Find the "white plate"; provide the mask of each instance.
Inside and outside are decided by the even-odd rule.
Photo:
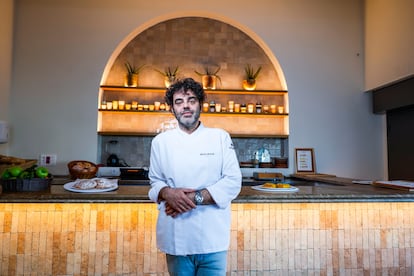
[[[262,186],[264,185],[258,185],[256,186],[251,186],[252,189],[260,191],[269,192],[296,192],[300,189],[299,188],[292,186],[289,188],[267,188]]]
[[[356,184],[369,185],[373,184],[373,181],[369,180],[353,180],[352,183]]]
[[[99,193],[112,191],[118,189],[118,186],[117,181],[118,180],[114,181],[114,185],[111,187],[103,189],[78,189],[73,187],[76,183],[76,181],[64,184],[64,189],[72,192],[85,193]]]

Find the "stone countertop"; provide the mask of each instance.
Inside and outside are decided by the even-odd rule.
[[[267,192],[258,191],[251,188],[251,186],[243,186],[240,195],[232,202],[237,203],[278,203],[301,202],[305,203],[314,202],[414,202],[414,194],[407,191],[377,187],[371,185],[353,184],[351,179],[325,175],[308,176],[294,176],[309,181],[305,184],[297,186],[299,190],[293,193]],[[136,185],[120,184],[118,189],[113,191],[100,193],[77,193],[68,191],[64,189],[63,185],[73,180],[62,178],[55,178],[49,190],[38,192],[18,192],[16,193],[4,192],[0,195],[0,203],[151,203],[147,195],[149,189],[149,185]]]

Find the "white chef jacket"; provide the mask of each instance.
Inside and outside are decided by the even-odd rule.
[[[241,172],[232,141],[229,134],[223,130],[214,128],[208,128],[201,124],[193,133],[189,134],[177,128],[157,135],[152,141],[149,174],[151,188],[148,195],[152,201],[157,202],[159,191],[164,187],[168,186],[174,188],[190,188],[198,190],[205,188],[209,191],[216,204],[212,205],[200,205],[188,212],[181,214],[174,218],[165,214],[165,202],[159,202],[159,212],[157,224],[157,246],[161,251],[173,255],[180,255],[201,254],[224,251],[228,249],[230,241],[231,211],[231,202],[239,194],[241,187]]]

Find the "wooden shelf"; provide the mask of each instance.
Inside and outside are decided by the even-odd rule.
[[[105,91],[127,92],[147,92],[162,93],[166,93],[166,88],[145,87],[132,87],[116,86],[104,85],[99,87]]]
[[[201,112],[202,115],[207,116],[250,116],[265,117],[269,117],[269,116],[273,117],[288,116],[288,114],[286,113],[250,113],[244,112],[246,113],[238,112]],[[116,109],[117,110],[111,109],[99,109],[100,112],[117,112],[136,113],[143,114],[160,115],[170,114],[172,112],[168,111],[152,111],[142,110],[144,111],[138,110],[128,110],[122,109],[124,110]]]
[[[213,101],[224,104],[231,100],[236,103],[245,104],[262,102],[262,106],[267,105],[284,106],[284,113],[264,113],[262,108],[262,113],[234,112],[201,112],[201,119],[206,126],[222,128],[226,130],[234,137],[269,137],[286,138],[289,134],[289,127],[288,93],[284,90],[256,90],[252,91],[231,89],[219,89],[215,90],[205,90],[207,97],[206,102]],[[175,119],[170,111],[128,110],[98,109],[98,133],[101,135],[115,135],[154,136],[162,129],[164,125]],[[102,85],[99,92],[98,107],[104,98],[107,102],[122,100],[126,103],[132,103],[134,100],[143,105],[152,104],[156,101],[163,102],[166,88],[158,87],[128,87],[120,86]]]
[[[153,132],[142,132],[124,131],[120,132],[114,131],[98,131],[98,135],[105,136],[140,136],[153,137],[157,135],[159,133]],[[262,134],[258,136],[259,135],[249,134],[233,134],[230,136],[237,138],[254,138],[258,137],[263,138],[287,138],[290,136],[286,135],[270,135]]]
[[[285,90],[255,90],[251,91],[234,89],[223,89],[209,90],[207,89],[204,91],[208,94],[226,94],[249,95],[256,95],[260,94],[267,95],[282,95],[288,92]],[[162,93],[166,93],[166,88],[152,87],[129,87],[119,86],[103,85],[99,87],[103,90],[107,91],[130,92],[145,92]]]

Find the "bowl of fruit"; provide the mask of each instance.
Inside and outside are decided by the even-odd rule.
[[[18,165],[4,169],[0,177],[0,183],[2,187],[2,192],[24,192],[41,191],[48,190],[52,181],[53,177],[49,172],[47,168],[40,166],[34,165],[28,168],[24,168]]]

